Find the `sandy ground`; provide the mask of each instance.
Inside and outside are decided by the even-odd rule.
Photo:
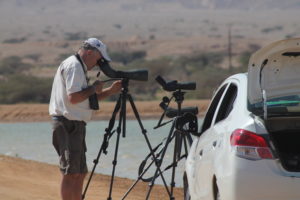
[[[47,121],[51,120],[48,113],[48,104],[15,104],[13,105],[0,105],[0,122],[28,122],[43,121]],[[142,120],[149,118],[158,118],[162,114],[162,110],[159,106],[160,101],[136,101],[135,104],[140,116]],[[96,112],[93,118],[95,120],[106,119],[110,119],[111,115],[114,109],[115,102],[100,102],[100,110]],[[182,107],[197,106],[199,111],[199,116],[203,115],[206,110],[208,103],[209,105],[209,100],[185,100]],[[134,114],[128,102],[127,109],[127,118],[134,118]],[[172,105],[173,108],[176,108],[176,105]]]
[[[0,199],[7,200],[55,200],[60,199],[59,192],[59,188],[61,176],[57,166],[48,164],[0,155]],[[9,122],[28,122],[47,121],[51,120],[48,114],[48,104],[17,104],[15,105],[0,105],[0,122],[4,123]],[[88,200],[93,199],[102,200],[106,200],[108,196],[110,181],[110,176],[97,174],[93,178],[85,199]],[[159,107],[159,101],[152,101],[148,102],[135,102],[137,108],[142,119],[153,118],[157,118],[161,115],[162,111]],[[113,189],[112,199],[121,199],[132,184],[134,180],[116,177]],[[126,199],[133,200],[145,199],[149,187],[147,183],[139,182]],[[110,102],[102,102],[100,111],[96,113],[94,119],[109,119],[116,103]],[[170,199],[164,187],[156,185],[151,193],[151,199],[157,200]],[[208,100],[184,101],[183,107],[194,106],[198,107],[201,116],[205,111],[209,102]],[[176,199],[182,199],[183,195],[183,188],[175,188],[174,195]],[[134,118],[132,110],[127,106],[127,114],[128,118]]]
[[[59,185],[61,176],[57,166],[32,161],[24,160],[17,158],[8,157],[0,155],[0,199],[7,200],[56,200],[60,199],[59,192]],[[110,176],[95,174],[93,178],[86,195],[85,200],[106,200],[109,192]],[[132,184],[133,180],[115,177],[112,199],[121,199]],[[139,182],[129,194],[126,199],[131,200],[136,200],[145,199],[148,188],[147,184]],[[151,199],[156,200],[169,199],[165,187],[156,185],[151,193]],[[182,199],[183,192],[182,188],[175,188],[174,195],[176,199]]]

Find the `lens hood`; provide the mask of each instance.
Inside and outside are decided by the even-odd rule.
[[[147,81],[148,79],[148,70],[139,70],[125,71],[121,71],[115,70],[110,66],[109,62],[103,59],[101,59],[98,63],[99,66],[101,71],[107,76],[110,78],[124,78],[132,80],[141,81]]]
[[[164,90],[168,91],[183,90],[195,90],[196,88],[196,83],[194,82],[189,82],[179,83],[175,80],[170,81],[166,82],[161,76],[157,76],[156,79],[157,82],[162,86]]]

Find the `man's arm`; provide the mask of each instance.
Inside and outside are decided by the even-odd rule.
[[[95,90],[95,86],[89,86],[89,87],[78,92],[73,93],[68,95],[68,98],[71,104],[76,104],[82,102],[88,98],[93,94],[94,94],[96,89]]]
[[[76,104],[82,102],[87,99],[92,95],[95,93],[99,94],[98,95],[102,93],[102,90],[104,83],[101,82],[97,80],[97,81],[94,82],[93,85],[86,88],[78,92],[73,93],[68,95],[68,98],[71,103],[72,104]]]
[[[72,104],[76,104],[81,102],[85,100],[90,96],[95,93],[97,93],[98,99],[99,100],[100,100],[104,99],[121,91],[122,87],[121,81],[116,81],[109,87],[102,90],[103,85],[104,83],[100,81],[95,81],[93,85],[89,87],[78,92],[73,93],[68,95],[68,98],[71,103]]]
[[[120,92],[122,88],[122,82],[120,81],[115,81],[110,87],[103,89],[101,93],[99,94],[98,95],[98,100],[101,100],[107,98],[109,96],[116,94]]]

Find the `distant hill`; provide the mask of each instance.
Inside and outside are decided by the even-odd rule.
[[[157,73],[168,75],[170,79],[191,80],[197,80],[197,85],[201,90],[199,98],[210,97],[211,92],[218,82],[229,75],[227,55],[229,40],[229,35],[232,49],[232,65],[240,70],[240,66],[245,67],[250,53],[271,42],[285,38],[300,37],[300,11],[300,0],[0,0],[0,61],[4,69],[17,69],[13,66],[21,66],[20,62],[11,66],[10,61],[22,61],[26,66],[31,65],[25,72],[39,77],[37,79],[20,77],[12,78],[10,82],[0,84],[0,94],[6,94],[5,91],[16,91],[16,93],[11,93],[10,97],[18,98],[19,86],[30,86],[27,91],[31,92],[34,88],[29,84],[22,82],[31,81],[40,95],[23,95],[27,98],[33,96],[37,99],[45,99],[44,90],[41,86],[50,88],[52,81],[44,82],[44,77],[52,79],[58,65],[63,59],[77,51],[83,40],[89,37],[96,37],[108,44],[111,55],[119,56],[119,63],[114,66],[121,64],[123,58],[129,58],[137,52],[146,55],[145,61],[136,60],[132,64],[132,68],[150,69],[152,74]],[[155,91],[146,95],[141,93],[140,97],[146,99],[157,91],[139,84],[137,91]],[[6,76],[0,74],[0,80],[6,80]],[[157,85],[153,80],[149,86]],[[22,67],[17,70],[19,75],[19,69],[26,70]],[[8,99],[7,94],[2,97]]]
[[[300,0],[8,0],[0,0],[0,25],[1,31],[0,38],[0,42],[50,41],[82,39],[88,36],[94,36],[107,40],[124,39],[129,39],[137,36],[143,38],[168,39],[176,37],[187,37],[203,35],[217,37],[227,37],[229,24],[233,24],[234,28],[233,33],[238,37],[266,38],[273,39],[299,36],[300,28],[298,21],[300,15],[298,11],[300,7]]]
[[[227,48],[229,28],[230,27],[234,45],[233,49],[238,53],[243,51],[250,46],[262,45],[269,42],[290,37],[300,37],[299,11],[300,5],[300,0],[0,0],[0,59],[13,55],[35,59],[44,64],[55,63],[57,59],[76,50],[80,42],[88,37],[96,37],[101,39],[105,42],[111,42],[109,46],[111,48],[126,50],[146,50],[148,59],[168,55],[179,55],[201,50],[212,51],[219,51]]]
[[[198,7],[199,8],[223,9],[254,9],[293,9],[300,8],[300,1],[298,0],[289,0],[285,1],[279,0],[177,0],[183,5],[192,8]]]
[[[75,3],[80,3],[84,5],[90,4],[105,3],[116,3],[120,4],[124,7],[140,8],[153,7],[153,5],[166,4],[177,4],[185,8],[196,9],[201,9],[205,8],[214,9],[244,9],[248,10],[257,9],[296,9],[300,8],[300,1],[298,0],[244,0],[125,0],[127,1],[121,0],[45,0],[41,1],[37,0],[12,0],[8,1],[4,0],[0,0],[0,5],[5,4],[16,5],[20,7],[32,6],[36,6],[40,5],[49,6],[65,5]]]

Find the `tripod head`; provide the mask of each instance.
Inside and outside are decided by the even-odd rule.
[[[154,129],[158,128],[167,124],[174,120],[170,120],[164,123],[162,123],[164,116],[166,116],[170,118],[172,118],[176,117],[176,129],[187,132],[187,131],[196,134],[198,128],[197,119],[196,115],[198,114],[198,108],[196,107],[190,107],[182,108],[181,105],[184,100],[185,91],[184,93],[181,89],[189,90],[193,90],[196,88],[196,84],[193,82],[183,83],[179,83],[176,81],[171,81],[167,82],[160,76],[159,75],[156,79],[158,83],[162,86],[164,90],[173,92],[171,98],[166,97],[163,97],[162,101],[160,104],[160,106],[164,111],[158,123],[154,128]],[[176,104],[177,102],[177,109],[169,107],[170,102],[174,97],[175,99]],[[190,127],[188,129],[184,128],[185,125],[188,125]]]
[[[182,132],[188,132],[194,134],[192,135],[197,135],[198,127],[197,119],[196,115],[193,114],[189,112],[186,113],[182,115],[184,116],[177,117],[175,123],[175,125],[176,129],[181,131]]]
[[[165,115],[169,118],[173,118],[177,116],[179,111],[180,110],[169,107],[170,99],[167,97],[163,97],[163,101],[160,103],[160,107],[165,111]],[[199,114],[198,113],[198,107],[184,107],[186,108],[181,108],[181,110],[180,112],[182,115],[186,113],[191,113],[195,115]]]
[[[170,102],[173,97],[170,99],[167,97],[163,97],[163,101],[160,103],[160,107],[164,110],[164,112],[158,124],[155,128],[155,129],[165,125],[170,122],[173,120],[171,120],[165,123],[161,124],[161,122],[164,116],[166,116],[170,118],[172,118],[176,117],[175,120],[175,125],[176,129],[181,131],[184,132],[189,132],[193,134],[194,135],[196,135],[198,130],[197,116],[198,112],[198,107],[189,107],[181,108],[180,112],[179,113],[179,109],[177,109],[169,107]]]

